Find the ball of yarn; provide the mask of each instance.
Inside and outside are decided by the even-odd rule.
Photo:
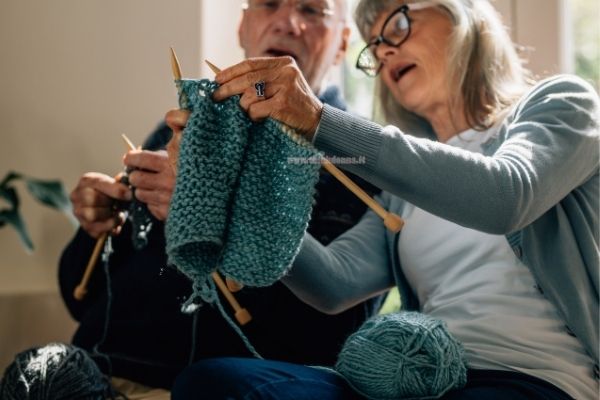
[[[466,384],[466,369],[463,346],[448,332],[444,322],[416,312],[403,312],[377,316],[365,322],[359,330],[348,338],[340,353],[335,367],[338,372],[343,375],[352,387],[366,397],[373,400],[384,400],[414,398],[437,398],[452,388],[460,388]]]
[[[71,345],[56,343],[52,343],[42,347],[33,348],[17,354],[13,362],[8,366],[0,383],[0,400],[71,400],[75,399],[84,400],[104,400],[111,392],[110,385],[97,366],[84,350]]]

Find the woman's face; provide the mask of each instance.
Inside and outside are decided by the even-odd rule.
[[[393,47],[381,42],[374,53],[382,63],[381,78],[396,100],[406,109],[427,119],[435,114],[439,107],[447,107],[449,96],[446,79],[447,59],[447,51],[452,30],[452,24],[449,14],[437,7],[430,7],[419,10],[408,10],[408,16],[411,21],[411,33],[407,40],[398,47]],[[371,31],[371,39],[378,36],[386,19],[400,4],[394,6],[381,13],[377,19]]]

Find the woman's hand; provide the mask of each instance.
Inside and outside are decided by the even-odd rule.
[[[237,94],[241,95],[240,104],[252,120],[257,121],[269,117],[288,125],[311,141],[318,126],[323,106],[322,102],[313,93],[296,64],[293,58],[286,56],[285,57],[249,59],[224,70],[217,74],[215,79],[221,86],[213,93],[213,100],[220,101]],[[260,81],[264,82],[264,97],[258,97],[255,85]]]

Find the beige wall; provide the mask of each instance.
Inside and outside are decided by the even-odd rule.
[[[513,40],[519,45],[526,48],[522,55],[529,60],[528,67],[531,71],[541,77],[563,72],[573,72],[573,61],[569,44],[571,32],[568,22],[570,17],[569,12],[570,0],[493,0],[494,4],[503,16],[506,25],[510,27]]]
[[[0,176],[10,170],[16,170],[36,177],[61,179],[71,189],[82,172],[94,170],[115,173],[120,170],[120,159],[125,147],[118,135],[125,132],[136,144],[140,142],[170,107],[176,106],[176,97],[171,78],[168,50],[170,45],[175,46],[190,75],[198,75],[199,68],[200,36],[198,20],[201,12],[199,0],[180,0],[173,2],[158,0],[51,0],[1,0],[0,5],[0,103]],[[22,189],[24,215],[36,248],[34,254],[26,255],[16,235],[11,229],[0,229],[0,292],[55,290],[56,282],[56,263],[61,250],[73,233],[73,228],[60,214],[33,203]]]

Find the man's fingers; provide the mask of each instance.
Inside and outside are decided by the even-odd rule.
[[[181,139],[182,134],[174,134],[170,141],[167,144],[166,148],[168,155],[169,163],[173,172],[173,175],[176,175],[177,171],[177,165],[179,154],[179,150]]]
[[[166,151],[133,150],[126,153],[123,159],[124,164],[129,167],[157,172],[163,170],[168,163]]]
[[[71,201],[75,206],[79,205],[84,206],[99,206],[97,207],[105,206],[109,206],[113,203],[113,199],[99,192],[94,189],[89,187],[87,187],[72,191],[70,197]]]
[[[81,221],[91,223],[102,222],[112,218],[114,214],[112,208],[102,207],[83,207],[74,209],[75,216]]]
[[[91,223],[82,222],[81,226],[91,237],[98,238],[102,233],[109,232],[115,233],[116,232],[120,232],[120,228],[124,222],[125,218],[124,213],[119,213],[111,218],[104,221],[97,222]]]
[[[172,196],[172,191],[164,190],[154,190],[136,189],[136,198],[149,206],[152,205],[156,205],[160,206],[169,204]]]
[[[114,199],[123,200],[127,201],[131,199],[131,193],[128,187],[119,183],[113,178],[105,175],[97,174],[85,174],[80,180],[78,187],[81,188],[91,188],[101,193]]]
[[[189,118],[190,112],[187,110],[178,109],[174,109],[167,112],[165,116],[165,121],[168,126],[172,129],[174,133],[181,131],[185,126]]]
[[[164,221],[167,219],[168,213],[168,206],[162,205],[148,205],[148,209],[153,216],[160,221]]]

